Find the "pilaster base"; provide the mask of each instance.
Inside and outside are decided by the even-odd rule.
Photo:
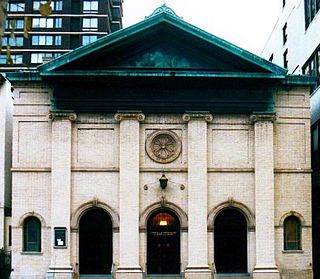
[[[72,266],[49,266],[49,268],[46,274],[46,279],[72,279],[73,277],[74,272],[73,271]]]
[[[139,267],[118,267],[118,268],[115,274],[115,278],[118,279],[141,279],[143,278],[143,274],[141,268]]]
[[[211,279],[212,277],[212,273],[209,267],[210,266],[188,266],[185,271],[185,279]]]
[[[277,268],[276,266],[272,267],[255,267],[253,271],[253,279],[279,279],[281,278],[280,273]]]

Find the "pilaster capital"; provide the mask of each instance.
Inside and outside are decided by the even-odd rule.
[[[50,111],[48,115],[48,118],[53,121],[56,120],[68,120],[73,122],[74,121],[77,119],[77,114],[72,111]]]
[[[187,111],[184,115],[183,113],[182,119],[187,122],[189,122],[191,120],[203,120],[207,122],[211,122],[213,119],[213,115],[211,114],[207,111]]]
[[[131,120],[144,121],[145,119],[145,115],[140,111],[120,111],[114,115],[114,119],[117,121],[127,120]]]
[[[259,122],[275,122],[277,120],[277,116],[275,112],[271,113],[253,113],[250,117],[250,122],[254,124],[254,123]]]

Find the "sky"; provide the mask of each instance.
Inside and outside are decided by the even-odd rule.
[[[182,17],[185,21],[194,25],[210,33],[258,55],[260,54],[277,20],[281,6],[282,1],[278,0],[165,0],[165,4],[173,9],[178,16]],[[124,27],[130,26],[142,20],[147,16],[151,14],[155,9],[163,4],[164,0],[123,0],[123,21]]]

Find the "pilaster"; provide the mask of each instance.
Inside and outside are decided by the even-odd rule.
[[[116,279],[136,279],[144,277],[139,262],[139,136],[139,121],[143,121],[145,118],[144,114],[137,112],[120,112],[115,115],[115,119],[120,122],[120,162],[119,211],[120,217],[119,252],[119,265],[116,272]]]
[[[51,257],[51,264],[46,276],[47,278],[64,279],[68,279],[73,278],[73,270],[70,263],[71,259],[70,238],[71,190],[71,149],[72,121],[76,120],[77,117],[75,113],[63,111],[61,112],[50,112],[49,117],[52,121],[52,149],[51,182],[51,239],[52,250]],[[61,243],[62,239],[59,244],[55,243],[55,229],[65,229],[66,235],[64,246]]]
[[[183,115],[183,120],[188,122],[188,264],[185,271],[185,278],[190,279],[196,278],[198,279],[211,278],[211,271],[208,264],[208,245],[207,222],[207,122],[212,121],[213,117],[207,112],[188,112]]]
[[[274,121],[277,119],[275,113],[257,113],[250,116],[250,118],[254,125],[255,143],[255,204],[256,226],[256,264],[253,273],[253,278],[266,278],[271,279],[280,278],[280,274],[275,263],[275,241],[274,218],[274,212],[275,208],[274,203],[274,168],[273,137]]]

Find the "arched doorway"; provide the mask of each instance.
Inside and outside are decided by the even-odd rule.
[[[247,223],[245,218],[241,212],[235,209],[226,209],[219,213],[215,220],[214,225],[214,258],[216,270],[217,273],[247,273]]]
[[[178,218],[171,210],[158,210],[150,216],[147,222],[147,274],[180,274],[180,223]]]
[[[111,274],[112,260],[112,222],[110,217],[104,210],[96,208],[97,209],[92,209],[84,213],[80,220],[79,229],[79,270],[80,274]]]

